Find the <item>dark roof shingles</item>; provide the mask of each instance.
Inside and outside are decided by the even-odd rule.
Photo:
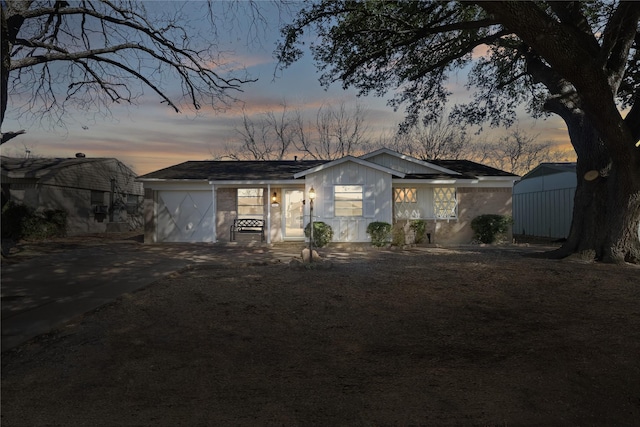
[[[301,161],[189,161],[140,176],[141,180],[209,180],[224,181],[257,180],[264,181],[293,179],[294,174],[310,169],[329,162],[329,160],[303,160]],[[461,173],[463,178],[468,179],[485,176],[506,176],[513,177],[518,176],[507,172],[467,160],[429,160],[429,163]],[[405,175],[405,179],[448,179],[461,178],[461,175],[442,173],[428,174],[414,173]]]
[[[517,175],[498,169],[468,160],[428,160],[428,162],[463,174],[477,176],[475,177],[494,176],[517,177]]]
[[[327,160],[309,160],[307,161],[189,161],[140,176],[139,179],[150,179],[201,180],[234,181],[241,180],[278,180],[293,179],[294,174],[328,162]]]

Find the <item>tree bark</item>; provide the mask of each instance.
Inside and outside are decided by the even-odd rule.
[[[611,64],[603,60],[610,52],[589,43],[571,31],[571,26],[560,23],[550,17],[533,2],[500,2],[479,2],[484,9],[498,17],[504,25],[512,30],[541,56],[553,70],[573,85],[579,98],[579,108],[572,108],[577,116],[565,117],[573,145],[578,155],[577,175],[578,183],[576,191],[573,223],[568,241],[555,255],[567,255],[573,252],[592,253],[595,259],[613,262],[640,262],[640,154],[632,130],[622,118],[614,101],[622,73],[621,67],[606,68]],[[631,2],[624,4],[618,14],[624,35],[617,41],[619,54],[627,55],[640,18],[640,6]],[[598,170],[599,174],[594,181],[585,182],[584,173],[590,170]]]
[[[606,209],[606,188],[602,180],[588,181],[584,179],[585,173],[591,170],[604,170],[610,162],[606,149],[600,140],[596,131],[589,124],[588,120],[580,110],[571,110],[562,108],[554,111],[562,117],[567,125],[571,142],[577,154],[577,164],[576,168],[577,180],[571,228],[567,239],[560,249],[548,253],[553,258],[563,258],[575,253],[588,258],[600,258],[602,254],[598,247],[598,242],[604,238],[603,228],[598,225],[606,223],[605,215]]]
[[[613,262],[625,262],[640,263],[640,162],[637,155],[629,161],[629,163],[620,165],[615,163],[608,178],[604,178],[608,188],[607,210],[608,214],[606,228],[608,233],[603,250],[603,260]]]

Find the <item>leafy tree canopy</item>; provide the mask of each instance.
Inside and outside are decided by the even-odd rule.
[[[450,93],[447,88],[448,79],[453,71],[469,69],[469,86],[477,89],[472,104],[455,108],[454,114],[470,123],[481,124],[488,121],[493,125],[513,124],[516,107],[525,103],[531,115],[538,116],[550,111],[548,103],[551,96],[568,96],[568,89],[563,79],[535,49],[505,24],[505,20],[485,10],[483,2],[397,1],[333,1],[325,0],[311,5],[301,12],[296,21],[282,30],[283,38],[277,52],[281,65],[287,66],[302,56],[303,33],[312,27],[318,35],[317,41],[311,44],[310,49],[321,72],[321,81],[325,86],[341,80],[343,87],[356,87],[362,95],[373,93],[381,95],[391,92],[396,95],[389,103],[396,109],[402,105],[406,106],[405,128],[415,125],[419,119],[430,122],[437,117]],[[612,75],[618,75],[619,85],[615,92],[620,108],[630,108],[635,101],[640,79],[638,72],[640,64],[635,33],[637,25],[637,6],[599,2],[539,2],[534,6],[539,13],[558,20],[583,44],[599,51],[596,56],[610,62]],[[630,22],[621,22],[628,8]],[[640,123],[640,112],[634,114]]]

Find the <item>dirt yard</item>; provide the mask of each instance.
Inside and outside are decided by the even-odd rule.
[[[547,260],[532,256],[537,248],[520,247],[415,248],[407,250],[321,251],[326,260],[322,268],[306,269],[298,264],[259,258],[254,262],[240,262],[228,254],[217,262],[189,269],[82,317],[64,328],[2,354],[2,425],[121,426],[227,426],[494,425],[640,426],[640,271],[637,267]]]

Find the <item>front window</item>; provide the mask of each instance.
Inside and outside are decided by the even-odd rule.
[[[238,203],[238,218],[256,218],[258,219],[263,218],[264,212],[263,188],[248,188],[246,189],[238,189],[237,193]]]
[[[396,218],[399,219],[416,219],[420,218],[420,210],[418,206],[417,189],[415,188],[393,188]]]
[[[349,217],[363,216],[363,187],[360,185],[336,185],[334,189],[335,216],[351,216]]]
[[[435,218],[457,218],[457,201],[455,188],[434,188],[434,210]]]

